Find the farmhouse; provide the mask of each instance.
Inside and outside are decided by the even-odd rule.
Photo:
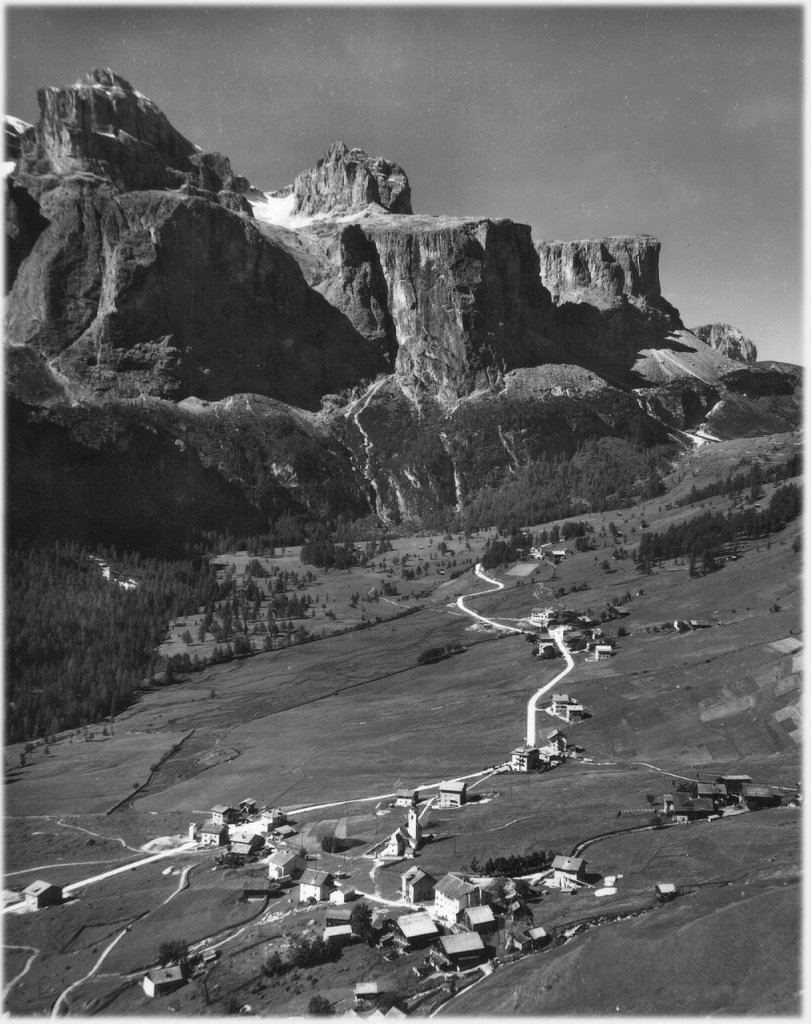
[[[546,884],[552,887],[567,890],[573,889],[585,882],[585,871],[586,861],[581,858],[557,855],[552,862],[552,875]]]
[[[287,823],[287,817],[284,811],[280,808],[274,808],[270,810],[262,812],[261,816],[261,820],[268,830],[271,830]]]
[[[248,816],[256,814],[258,809],[256,802],[253,798],[246,798],[239,802],[239,811]]]
[[[274,828],[272,835],[273,838],[278,841],[283,841],[288,840],[297,834],[297,830],[287,824]]]
[[[542,752],[554,757],[565,757],[567,748],[566,733],[556,727],[546,732],[545,737],[546,742],[544,747],[540,748]]]
[[[720,783],[702,783],[698,782],[696,786],[695,795],[700,798],[707,798],[712,800],[716,806],[727,803],[728,797],[726,786]]]
[[[418,802],[418,790],[407,788],[398,788],[396,791],[394,805],[401,807],[410,807],[414,805]]]
[[[528,772],[534,770],[538,767],[540,758],[539,752],[537,748],[528,744],[524,744],[512,750],[511,754],[510,763],[511,770],[519,772]]]
[[[331,873],[308,868],[302,875],[299,882],[299,902],[305,902],[311,899],[318,901],[326,900],[333,885],[333,877]]]
[[[200,843],[204,846],[224,846],[228,841],[228,828],[224,825],[215,823],[214,821],[208,821],[202,826],[199,837]]]
[[[256,852],[262,849],[264,845],[264,839],[259,835],[255,833],[241,832],[234,832],[230,838],[230,848],[231,852],[247,856]]]
[[[277,850],[268,859],[268,870],[270,879],[293,878],[298,878],[305,869],[306,863],[304,856],[299,853],[293,851]]]
[[[480,936],[477,932],[463,932],[440,937],[440,943],[441,951],[450,963],[459,971],[475,966],[485,961],[488,953]]]
[[[238,809],[225,805],[221,804],[211,808],[211,820],[218,825],[227,825],[235,823],[239,820],[240,815]]]
[[[614,652],[613,645],[599,643],[594,645],[593,650],[593,655],[591,660],[598,661],[608,660],[613,656]]]
[[[413,866],[401,875],[401,889],[403,898],[412,903],[427,901],[432,899],[437,880],[417,866]]]
[[[467,784],[462,781],[448,781],[440,783],[438,806],[444,808],[461,806],[467,802]]]
[[[470,930],[483,934],[493,931],[496,927],[496,920],[492,908],[488,905],[481,905],[467,908],[463,911],[462,919],[462,923]]]
[[[183,969],[179,964],[173,966],[152,970],[145,975],[142,981],[142,986],[146,995],[152,998],[159,997],[170,992],[184,984]]]
[[[716,777],[716,782],[724,784],[729,795],[741,797],[742,793],[743,784],[751,784],[753,781],[751,777],[747,775],[728,775]]]
[[[395,942],[403,948],[411,950],[423,948],[439,937],[438,929],[427,911],[421,911],[416,913],[404,915],[395,920]]]
[[[266,880],[254,880],[243,884],[242,895],[244,899],[266,899],[278,895],[282,892],[278,886]]]
[[[566,721],[578,721],[583,717],[584,711],[583,705],[578,702],[577,699],[566,694],[553,694],[550,709],[551,713],[562,718]]]
[[[63,899],[63,891],[62,886],[42,880],[36,880],[27,886],[23,893],[26,909],[37,910],[61,904]]]
[[[745,783],[742,787],[742,791],[741,795],[743,803],[751,810],[757,810],[781,805],[781,796],[774,792],[772,787],[767,785],[759,785],[751,783]]]
[[[330,902],[333,904],[339,905],[356,900],[359,895],[356,890],[352,889],[345,890],[340,888],[335,888],[329,895]]]
[[[655,888],[657,899],[661,902],[668,902],[675,898],[677,894],[676,886],[672,883],[658,883]]]
[[[705,818],[715,812],[715,806],[712,799],[701,797],[693,797],[687,792],[677,791],[672,794],[666,794],[664,798],[664,813],[672,815],[675,822],[685,822]]]
[[[340,924],[336,925],[329,925],[324,928],[323,933],[323,939],[325,942],[331,940],[341,946],[347,945],[355,939],[351,926],[348,924]]]
[[[465,909],[472,906],[477,906],[486,901],[488,896],[481,888],[467,881],[462,877],[453,873],[447,873],[437,884],[434,890],[434,912],[437,917],[450,924],[455,924]]]

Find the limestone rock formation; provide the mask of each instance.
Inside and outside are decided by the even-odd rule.
[[[372,204],[392,214],[408,214],[412,213],[410,186],[405,172],[400,166],[381,157],[372,158],[364,150],[356,148],[349,149],[343,142],[334,142],[314,168],[298,175],[294,182],[295,203],[293,209],[294,215],[315,216],[326,214],[345,214],[361,210]]]
[[[755,344],[744,336],[741,331],[729,324],[715,323],[692,328],[691,332],[715,349],[734,360],[746,363],[753,363],[757,361],[757,350]]]

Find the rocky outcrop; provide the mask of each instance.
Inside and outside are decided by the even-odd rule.
[[[678,311],[662,297],[659,278],[659,241],[647,234],[565,242],[555,241],[538,243],[541,280],[550,293],[556,309],[551,334],[570,356],[571,360],[628,381],[632,366],[640,349],[666,347],[668,335],[682,327]]]
[[[205,193],[209,199],[217,196],[228,207],[250,215],[250,206],[242,194],[249,188],[247,181],[234,175],[227,158],[217,153],[204,153],[174,128],[157,105],[108,68],[93,69],[72,87],[47,87],[38,91],[40,118],[34,130],[23,135],[17,179],[35,194],[52,186],[60,178],[84,173],[104,178],[120,190],[167,188],[183,188],[192,194]]]
[[[372,204],[387,212],[395,214],[411,214],[411,192],[407,176],[400,166],[381,157],[372,158],[364,150],[356,148],[350,149],[342,142],[334,142],[314,168],[297,175],[294,184],[295,201],[292,213],[297,216],[310,216],[346,214],[362,210]]]
[[[757,359],[757,350],[755,344],[744,336],[738,329],[728,324],[716,323],[690,328],[691,332],[703,341],[733,360],[746,363],[755,363]]]
[[[14,345],[28,345],[87,395],[130,397],[149,395],[177,399],[190,395],[214,400],[238,391],[258,391],[306,407],[317,407],[323,393],[345,387],[390,368],[373,343],[364,339],[344,316],[307,285],[295,260],[263,235],[256,223],[207,200],[174,192],[134,191],[116,194],[112,188],[73,179],[43,195],[42,210],[49,224],[20,268],[8,301],[7,338]]]
[[[349,317],[357,329],[395,355],[397,382],[414,401],[430,395],[448,405],[476,389],[496,384],[508,369],[540,363],[552,352],[543,334],[552,306],[540,279],[529,227],[504,220],[471,220],[430,217],[389,218],[383,217],[357,218],[340,226],[316,225],[312,228],[331,261],[332,273],[318,285],[323,294]]]

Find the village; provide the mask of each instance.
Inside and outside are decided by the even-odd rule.
[[[262,920],[295,920],[300,912],[307,914],[304,932],[322,943],[323,956],[338,957],[349,946],[365,944],[378,950],[385,963],[406,962],[414,980],[406,999],[401,991],[397,999],[383,981],[356,980],[353,991],[352,1015],[400,1017],[430,1005],[435,1008],[502,965],[564,943],[582,927],[556,924],[560,899],[583,895],[601,899],[621,891],[622,864],[591,866],[581,854],[588,843],[611,833],[587,838],[570,852],[546,851],[507,859],[490,873],[475,863],[439,874],[429,870],[432,846],[444,837],[425,826],[435,808],[458,813],[479,802],[500,798],[497,790],[473,792],[478,783],[515,774],[526,776],[585,761],[585,750],[575,742],[577,725],[591,715],[575,695],[555,689],[574,666],[573,650],[594,661],[616,657],[616,641],[586,617],[537,608],[516,628],[476,615],[495,628],[528,633],[537,657],[546,662],[550,650],[564,657],[567,666],[528,699],[525,736],[503,762],[468,776],[417,787],[402,786],[376,803],[376,814],[400,816],[400,822],[388,834],[361,848],[346,849],[339,838],[299,827],[298,814],[311,808],[268,806],[250,798],[211,806],[206,822],[190,822],[187,837],[174,837],[177,854],[206,851],[212,856],[212,870],[242,873],[244,880],[235,891],[235,899],[256,904],[264,913]],[[644,810],[645,822],[630,831],[655,830],[800,803],[799,789],[757,783],[743,773],[694,779],[674,775],[672,788]],[[140,976],[144,996],[155,999],[176,991],[194,979],[206,980],[218,960],[220,943],[203,941],[190,948],[165,948],[157,966]],[[21,893],[25,910],[41,910],[73,898],[82,882],[64,888],[40,878]],[[647,913],[690,890],[676,877],[662,877],[633,913]],[[383,896],[378,880],[382,869],[397,871],[398,891]],[[287,939],[273,955],[292,958],[294,945]],[[675,621],[674,630],[699,629],[703,623]],[[547,714],[551,724],[539,727],[538,714]],[[476,567],[478,577],[501,587]]]

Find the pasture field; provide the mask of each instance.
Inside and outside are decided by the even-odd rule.
[[[440,535],[395,540],[387,561],[407,553],[430,572],[412,583],[393,575],[400,594],[356,612],[392,616],[418,602],[422,610],[359,630],[206,668],[171,686],[144,692],[105,735],[95,726],[92,740],[66,733],[6,773],[6,886],[20,888],[39,876],[68,885],[150,853],[142,848],[159,837],[185,837],[190,822],[203,823],[216,803],[234,804],[246,796],[288,810],[298,834],[292,842],[384,907],[398,902],[401,872],[414,862],[436,876],[496,857],[542,849],[566,853],[595,835],[645,826],[665,794],[681,781],[732,772],[792,788],[801,773],[800,555],[792,548],[801,520],[705,577],[689,579],[686,565],[667,563],[644,576],[629,559],[612,560],[608,522],[625,532],[629,550],[641,528],[660,529],[698,509],[666,509],[664,498],[633,509],[585,516],[597,529],[598,550],[576,553],[558,565],[506,566],[488,574],[505,585],[498,591],[471,571],[491,533],[444,542],[472,564],[456,581],[438,573]],[[525,1013],[599,1012],[615,1000],[629,1012],[646,1012],[681,989],[660,966],[695,972],[706,997],[710,969],[687,956],[697,943],[719,942],[725,927],[743,930],[761,921],[775,943],[798,949],[789,896],[797,897],[799,811],[784,809],[600,840],[585,849],[589,873],[621,876],[616,897],[546,895],[533,905],[536,923],[556,928],[604,914],[630,915],[627,920],[592,929],[553,951],[506,968],[448,1005],[454,1012]],[[237,901],[243,882],[263,866],[213,871],[212,852],[194,849],[82,888],[65,905],[36,914],[6,914],[7,945],[37,949],[37,957],[6,998],[10,1012],[47,1012],[67,987],[91,971],[110,942],[129,925],[93,976],[68,996],[72,1012],[144,1013],[155,1006],[135,983],[168,937],[222,943],[223,956],[205,988],[196,981],[160,1004],[184,1013],[220,1013],[234,996],[268,1013],[300,1013],[316,991],[346,1009],[353,982],[370,977],[407,978],[409,960],[388,963],[364,945],[347,949],[337,963],[272,980],[261,976],[261,963],[285,931],[320,928],[322,908],[298,908],[291,895],[267,906]],[[501,633],[467,616],[455,603],[464,594],[469,608],[511,626],[547,604],[596,613],[617,602],[625,615],[603,626],[618,639],[615,657],[597,664],[574,652],[575,669],[555,689],[578,697],[590,716],[568,725],[539,711],[539,735],[559,724],[579,751],[563,765],[541,774],[492,773],[524,739],[527,699],[564,669],[562,659],[538,660],[525,636]],[[422,787],[422,825],[431,838],[415,860],[376,866],[369,852],[405,818],[390,797],[399,786]],[[354,569],[317,574],[307,589],[329,608],[341,609],[380,572]],[[768,953],[757,961],[774,974],[775,1007],[790,1012],[797,962]],[[765,1006],[765,994],[743,978],[737,995],[719,981],[706,1010]],[[467,776],[472,801],[460,809],[425,808],[441,780]],[[674,487],[699,486],[713,478],[713,448],[691,454]],[[653,908],[652,887],[659,881],[705,886],[662,908]],[[614,959],[640,998],[628,1007],[603,965]],[[464,650],[433,664],[417,664],[423,650],[459,644]],[[6,977],[17,974],[30,954],[14,947],[7,957]],[[724,977],[742,979],[742,950],[734,946]],[[673,619],[708,619],[707,628],[677,634]],[[593,1004],[575,994],[585,975],[598,979]],[[346,842],[340,854],[322,853],[320,838],[333,833]],[[289,549],[272,563],[301,572],[298,552]],[[248,555],[217,556],[242,572]],[[20,750],[9,747],[6,762],[16,766]],[[350,622],[336,612],[335,629]]]

